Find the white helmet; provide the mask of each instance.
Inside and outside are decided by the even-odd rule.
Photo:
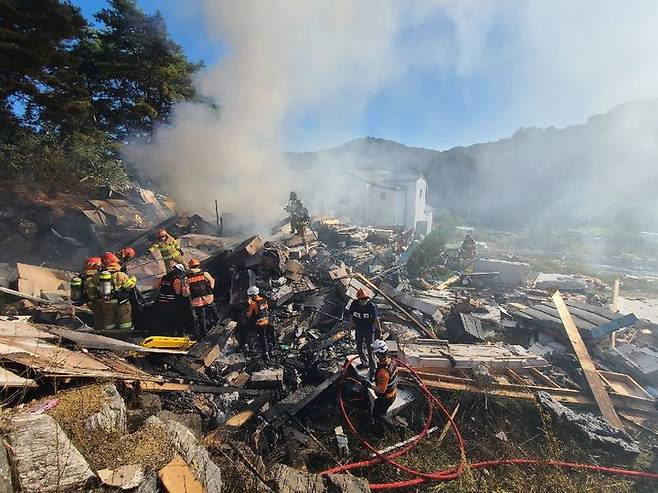
[[[181,273],[185,273],[186,269],[184,265],[179,263],[174,265],[173,266],[172,268],[177,270],[181,272]]]
[[[247,291],[247,295],[252,296],[258,295],[259,293],[259,288],[255,286],[250,286]]]
[[[387,344],[384,340],[378,339],[371,343],[371,348],[374,354],[375,353],[384,354],[388,352],[388,348]]]

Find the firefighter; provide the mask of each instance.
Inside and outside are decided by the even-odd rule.
[[[121,272],[127,272],[127,264],[131,261],[136,258],[136,251],[131,247],[124,247],[119,251],[117,255],[121,262]]]
[[[169,273],[174,264],[180,263],[182,260],[182,250],[179,241],[172,236],[164,229],[159,229],[157,237],[157,241],[149,248],[149,252],[153,254],[155,251],[159,251],[165,264],[166,273]]]
[[[386,416],[387,411],[396,399],[397,391],[398,371],[396,363],[388,354],[388,347],[385,341],[378,339],[371,344],[372,351],[377,359],[377,367],[374,385],[368,381],[364,383],[374,390],[376,397],[372,409],[372,418],[373,422],[381,419]]]
[[[358,300],[352,301],[348,309],[350,316],[349,330],[355,330],[355,339],[360,362],[357,368],[361,369],[369,367],[369,377],[372,381],[375,375],[375,361],[371,349],[371,345],[375,339],[381,338],[381,327],[376,308],[363,288],[357,291],[356,296]],[[364,350],[364,345],[366,346],[367,356]]]
[[[305,247],[306,247],[306,229],[309,225],[310,218],[308,210],[303,204],[294,191],[290,193],[288,205],[283,209],[290,214],[290,221],[292,234],[300,236]]]
[[[259,295],[259,287],[253,286],[247,290],[248,300],[248,306],[246,316],[250,324],[258,331],[258,335],[265,361],[269,362],[271,355],[271,349],[275,344],[274,332],[269,323],[269,308],[267,300]]]
[[[91,257],[86,260],[82,273],[71,281],[71,298],[74,305],[81,306],[86,303],[92,312],[94,321],[93,324],[95,329],[102,329],[103,325],[102,310],[99,303],[98,282],[98,273],[102,266],[102,259],[99,257]]]
[[[98,274],[98,287],[103,315],[103,330],[129,330],[133,329],[132,306],[130,302],[130,296],[136,285],[136,277],[131,277],[121,271],[121,267],[119,259],[114,253],[106,252],[102,258],[102,265],[103,271]]]
[[[186,270],[184,264],[175,264],[170,272],[162,277],[159,282],[159,290],[157,300],[157,314],[159,319],[158,328],[165,328],[171,330],[174,335],[182,335],[187,325],[188,314],[190,311],[190,303],[188,302],[189,292],[189,286],[186,281]]]
[[[477,255],[477,251],[476,242],[470,234],[466,234],[464,238],[461,246],[460,253],[463,263],[464,267],[464,273],[473,273],[473,264]]]
[[[214,302],[214,292],[215,281],[213,277],[208,273],[202,270],[198,259],[191,259],[188,264],[190,269],[186,275],[185,281],[189,287],[189,292],[186,293],[190,300],[194,322],[194,326],[195,336],[199,339],[203,337],[207,332],[207,327],[219,319]]]

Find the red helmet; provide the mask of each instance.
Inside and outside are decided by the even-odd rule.
[[[85,264],[85,270],[92,270],[100,268],[102,265],[102,259],[99,257],[91,257],[86,259]]]
[[[121,250],[121,254],[124,259],[132,259],[136,257],[136,251],[131,247],[126,247]]]
[[[167,237],[168,235],[167,231],[164,229],[159,229],[157,233],[158,240],[159,239],[163,239]]]
[[[193,268],[198,267],[200,266],[200,262],[198,259],[194,258],[192,259],[190,259],[188,263],[188,267]]]
[[[369,299],[370,297],[363,288],[359,288],[356,294],[357,299]]]
[[[121,263],[120,262],[116,255],[110,252],[105,252],[102,257],[102,263],[103,267],[107,267],[111,265],[117,264]]]

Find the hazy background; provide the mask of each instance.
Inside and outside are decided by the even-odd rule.
[[[658,10],[652,1],[459,1],[271,1],[188,1],[181,19],[217,48],[217,58],[198,79],[198,88],[219,107],[185,103],[178,108],[172,126],[160,130],[151,145],[126,150],[145,176],[161,181],[184,207],[203,205],[218,197],[224,209],[264,219],[278,213],[290,189],[319,190],[330,196],[342,169],[363,166],[362,148],[355,148],[329,160],[295,159],[292,172],[281,151],[328,148],[366,134],[439,149],[515,136],[496,145],[454,151],[443,161],[417,162],[411,154],[402,154],[390,167],[418,170],[430,176],[431,205],[463,208],[464,192],[476,197],[471,211],[482,219],[520,227],[529,222],[579,224],[611,220],[655,228],[656,132],[654,104],[619,112],[601,126],[591,122],[586,130],[517,130],[522,127],[544,127],[586,123],[588,117],[632,100],[656,98],[658,90]],[[299,165],[313,168],[311,184],[298,173]]]

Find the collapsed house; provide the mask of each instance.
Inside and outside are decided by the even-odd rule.
[[[246,491],[369,491],[368,479],[358,473],[318,474],[328,467],[344,464],[360,447],[336,412],[345,375],[359,375],[352,362],[355,351],[344,310],[362,288],[373,296],[389,350],[403,365],[399,394],[388,415],[407,438],[392,448],[403,447],[418,437],[414,417],[426,415],[422,388],[445,395],[464,395],[539,404],[599,449],[610,449],[636,458],[641,449],[623,429],[656,429],[656,368],[645,362],[648,346],[629,348],[624,335],[637,330],[639,319],[603,308],[579,287],[555,300],[552,289],[528,284],[530,274],[525,267],[491,263],[480,265],[481,270],[436,281],[406,276],[399,249],[413,246],[409,232],[345,225],[326,219],[307,232],[308,255],[300,239],[278,226],[267,240],[255,235],[244,238],[221,237],[197,231],[180,236],[186,254],[195,256],[217,280],[215,296],[221,318],[205,337],[187,349],[157,349],[139,344],[145,334],[99,334],[88,330],[89,314],[67,304],[67,273],[18,264],[3,293],[11,300],[0,319],[0,354],[5,402],[3,431],[6,443],[4,484],[26,491],[80,490],[94,485],[105,491],[220,491],[229,484],[227,463]],[[235,336],[250,286],[258,286],[270,304],[277,346],[271,363],[239,349]],[[129,267],[147,294],[164,270],[163,263],[145,256]],[[142,253],[148,245],[149,230],[133,238],[131,245]],[[438,419],[430,432],[443,430],[438,443],[449,433],[449,421]],[[58,443],[58,454],[51,453],[53,443]],[[496,440],[509,440],[503,431]],[[57,457],[67,456],[64,466]]]

